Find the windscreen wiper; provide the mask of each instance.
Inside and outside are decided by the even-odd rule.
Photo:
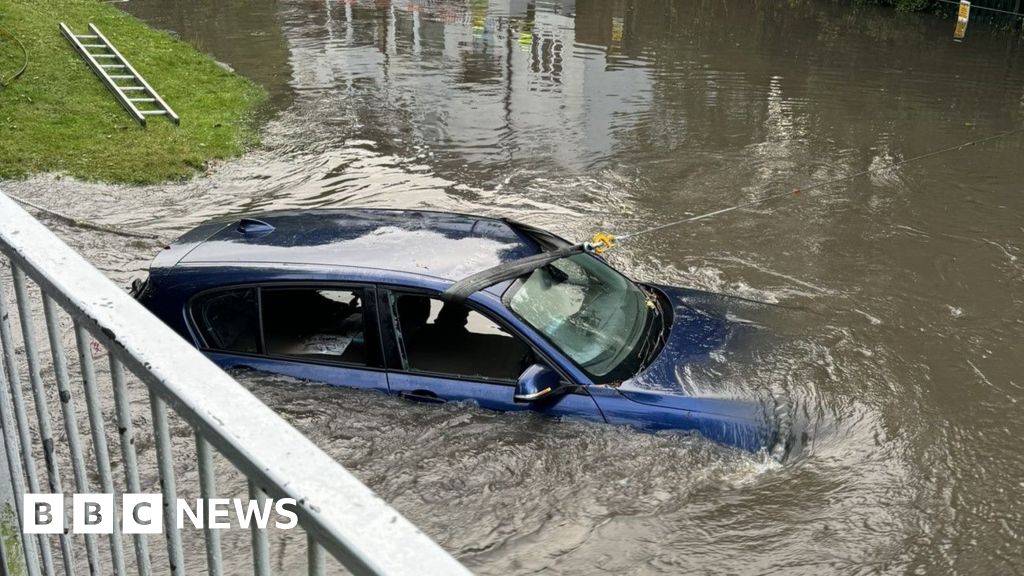
[[[511,280],[542,267],[554,261],[586,251],[585,244],[568,246],[500,264],[469,276],[457,282],[450,287],[441,295],[441,299],[452,302],[462,303],[475,292],[507,280]]]

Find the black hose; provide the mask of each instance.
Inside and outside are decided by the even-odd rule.
[[[65,223],[70,226],[97,231],[120,236],[144,239],[157,239],[158,236],[148,233],[132,231],[94,223],[85,220],[81,220],[31,202],[7,193],[8,197],[19,203]]]
[[[8,86],[12,82],[24,73],[27,68],[29,61],[27,50],[23,43],[7,29],[0,26],[0,34],[10,37],[22,50],[24,59],[21,67],[18,71],[8,78],[4,78],[0,77],[0,88]]]

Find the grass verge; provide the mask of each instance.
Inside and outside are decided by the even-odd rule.
[[[30,62],[24,75],[0,89],[0,179],[18,178],[41,172],[62,172],[82,179],[141,184],[190,178],[212,160],[236,156],[259,141],[255,113],[268,96],[262,88],[222,67],[190,46],[98,0],[8,0],[0,3],[0,26],[24,43]],[[146,129],[136,124],[58,31],[58,23],[64,21],[75,33],[84,34],[88,23],[95,24],[182,119],[180,128],[161,117],[150,118]],[[7,35],[0,32],[0,79],[11,76],[22,64],[22,49]]]
[[[14,511],[9,503],[4,503],[0,508],[0,536],[3,540],[6,553],[6,566],[0,565],[4,569],[2,573],[8,576],[21,576],[24,572],[24,561],[19,534],[19,525]]]

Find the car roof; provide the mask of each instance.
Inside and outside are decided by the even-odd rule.
[[[152,268],[247,264],[331,266],[372,269],[433,277],[453,282],[494,266],[542,252],[541,244],[529,233],[532,228],[504,220],[463,214],[417,210],[362,209],[316,209],[267,212],[207,222],[180,237],[154,260]]]

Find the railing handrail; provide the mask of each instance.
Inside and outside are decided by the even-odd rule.
[[[155,393],[211,443],[221,454],[272,497],[296,499],[300,525],[354,574],[470,574],[467,569],[317,446],[148,311],[8,197],[0,191],[0,250],[102,343]]]

